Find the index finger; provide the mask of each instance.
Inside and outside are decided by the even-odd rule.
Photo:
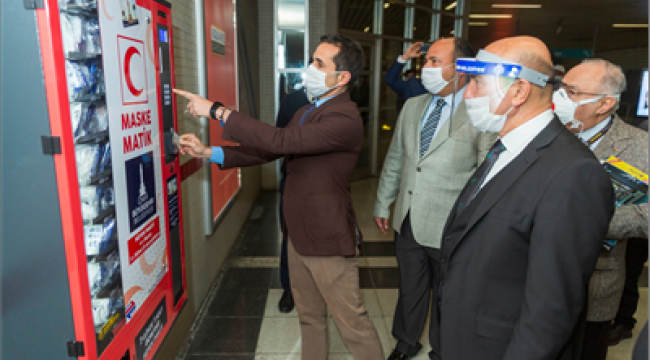
[[[189,133],[190,134],[184,134],[180,136],[180,141],[183,145],[184,142],[185,144],[194,142],[196,138],[197,137],[193,134]]]
[[[179,89],[174,88],[173,91],[175,93],[184,97],[188,99],[190,99],[190,98],[193,94],[187,91],[186,91]]]

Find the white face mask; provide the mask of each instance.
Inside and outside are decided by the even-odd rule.
[[[577,129],[581,132],[584,127],[583,123],[575,118],[575,112],[578,106],[596,102],[603,97],[598,97],[577,102],[572,101],[564,89],[560,89],[554,92],[553,97],[554,111],[564,125],[570,124],[570,129]]]
[[[445,80],[442,75],[442,70],[447,67],[455,64],[451,64],[446,66],[440,67],[426,68],[422,68],[422,73],[421,78],[423,86],[432,94],[436,94],[444,88],[450,81]]]
[[[328,87],[325,82],[327,75],[332,74],[337,74],[343,71],[337,71],[329,73],[326,73],[319,70],[312,64],[303,72],[304,76],[304,81],[303,83],[307,91],[315,97],[319,97],[338,86]]]
[[[497,115],[490,112],[490,107],[491,97],[487,96],[474,98],[465,99],[468,117],[473,126],[482,132],[499,133],[502,129],[505,123],[508,113],[512,110],[512,106],[504,115]]]

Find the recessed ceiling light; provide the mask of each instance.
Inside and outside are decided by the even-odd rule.
[[[501,19],[512,18],[512,14],[470,14],[469,17],[472,18],[484,18],[484,19],[488,18]]]
[[[493,9],[494,8],[511,8],[532,9],[537,9],[542,7],[542,5],[540,4],[492,4]]]
[[[385,10],[386,9],[390,7],[390,3],[385,3],[384,6]]]
[[[468,25],[471,26],[487,26],[490,24],[487,22],[468,22]]]
[[[455,0],[454,2],[453,2],[446,7],[445,8],[446,11],[448,11],[456,7],[457,3]]]
[[[648,28],[648,24],[613,24],[612,26],[615,28]]]
[[[364,32],[369,32],[370,28],[371,27],[366,27],[364,30]]]

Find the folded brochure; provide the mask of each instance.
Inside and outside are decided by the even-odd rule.
[[[616,205],[619,206],[644,203],[648,201],[647,192],[648,194],[648,175],[636,168],[616,157],[611,156],[603,162],[604,168],[610,176],[615,190],[616,198]]]

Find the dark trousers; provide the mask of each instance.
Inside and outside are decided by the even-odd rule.
[[[287,243],[287,237],[283,236],[282,240],[280,258],[280,279],[281,285],[285,292],[291,293],[291,287],[289,275]],[[285,183],[284,175],[280,182],[280,194],[279,211],[280,225],[282,229],[283,223],[283,195]]]
[[[614,324],[624,326],[631,329],[635,326],[636,322],[634,315],[637,309],[639,299],[638,282],[643,271],[645,262],[648,260],[648,239],[644,238],[629,238],[626,251],[626,276],[624,288],[619,307]]]
[[[611,321],[599,322],[593,322],[587,321],[585,326],[581,360],[606,360],[608,347],[608,342],[611,325]]]
[[[412,357],[423,347],[419,342],[426,321],[432,294],[436,293],[439,268],[440,250],[420,245],[413,236],[409,213],[404,220],[399,233],[395,233],[395,246],[399,272],[399,295],[394,316],[392,334],[398,340],[396,348],[399,352]],[[437,322],[437,311],[431,311],[429,339],[434,353],[440,354],[438,327]]]

